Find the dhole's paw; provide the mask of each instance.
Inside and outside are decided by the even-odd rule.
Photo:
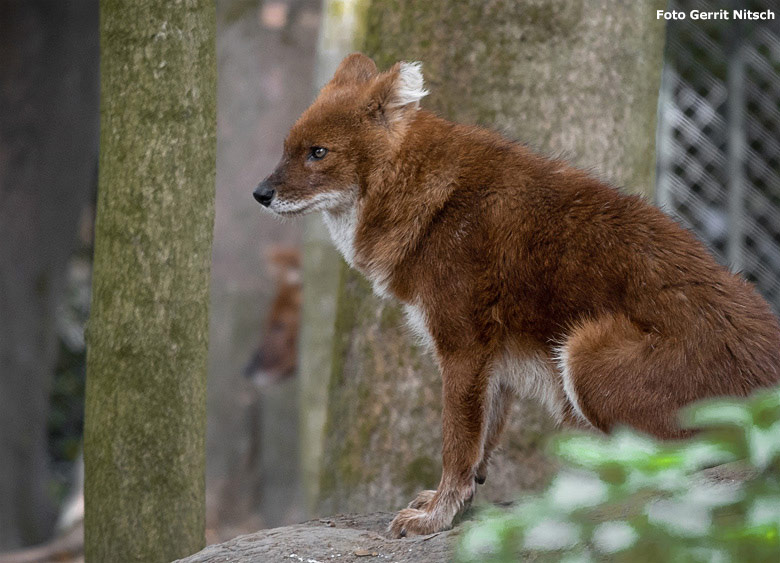
[[[427,535],[447,529],[450,524],[438,521],[432,514],[426,511],[412,508],[408,508],[400,511],[393,520],[390,525],[388,531],[391,538],[400,538],[415,535]]]
[[[437,490],[424,490],[419,493],[415,499],[408,504],[408,508],[413,509],[417,509],[426,510]]]

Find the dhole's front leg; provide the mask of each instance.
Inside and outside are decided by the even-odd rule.
[[[485,362],[463,354],[462,356],[443,359],[441,363],[443,386],[443,425],[442,476],[437,491],[424,491],[405,509],[401,510],[390,524],[389,532],[392,537],[429,534],[449,528],[454,518],[472,499],[476,485],[475,480],[476,470],[482,458],[483,427],[486,409],[487,377],[485,370]]]

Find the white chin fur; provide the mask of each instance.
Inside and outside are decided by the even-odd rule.
[[[329,192],[319,193],[310,198],[303,200],[284,200],[278,197],[274,199],[268,209],[271,211],[281,215],[298,214],[335,209],[348,203],[352,197],[350,193],[343,191]]]

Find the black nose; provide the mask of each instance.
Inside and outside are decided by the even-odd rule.
[[[273,199],[275,194],[275,190],[269,185],[267,181],[264,181],[257,186],[253,193],[255,200],[263,206],[268,207]]]

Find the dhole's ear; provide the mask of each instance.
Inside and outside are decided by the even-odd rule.
[[[329,84],[334,85],[358,84],[367,82],[379,73],[376,65],[372,59],[360,53],[352,53],[343,59]]]
[[[395,122],[419,108],[419,102],[428,92],[424,87],[424,81],[421,69],[422,64],[418,62],[411,63],[405,62],[395,63],[392,68],[376,77],[369,106],[371,111],[379,114],[388,122]]]

